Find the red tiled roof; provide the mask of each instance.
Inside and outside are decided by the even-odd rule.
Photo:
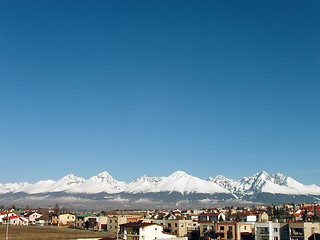
[[[2,219],[6,220],[11,219],[20,218],[22,216],[11,216],[9,217],[5,217]]]
[[[202,213],[198,215],[200,216],[219,216],[220,213],[215,213],[209,212],[211,213]]]
[[[291,216],[295,216],[298,217],[303,215],[300,213],[295,213],[288,215]]]
[[[131,222],[131,223],[120,224],[121,227],[144,227],[153,225],[164,226],[156,223],[148,223],[144,222],[140,223],[135,222]]]
[[[5,215],[15,213],[13,214],[17,214],[14,212],[2,211],[1,210],[0,215]]]
[[[241,217],[245,217],[251,215],[256,215],[254,213],[248,212],[241,212],[234,214],[230,215],[230,217],[237,217],[237,216]]]

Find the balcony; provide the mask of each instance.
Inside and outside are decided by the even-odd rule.
[[[257,231],[256,234],[263,236],[269,236],[269,232],[267,231]]]
[[[290,236],[292,236],[303,237],[304,236],[304,232],[303,228],[290,228]]]
[[[291,236],[295,236],[299,237],[299,236],[303,237],[305,235],[303,233],[299,232],[293,232],[289,235]]]

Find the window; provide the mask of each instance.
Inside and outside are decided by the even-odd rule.
[[[183,227],[183,223],[181,223],[181,227]]]
[[[110,220],[110,223],[112,223],[112,220]]]
[[[155,231],[157,231],[157,228],[155,228]]]
[[[278,228],[274,228],[274,230],[273,228],[274,232],[278,232]]]
[[[229,231],[232,231],[232,227],[230,225],[228,228]]]
[[[244,226],[244,230],[246,230],[246,226]]]
[[[224,231],[224,226],[220,226],[220,230],[223,231]]]
[[[276,236],[275,235],[274,240],[278,240],[278,237]]]
[[[177,223],[175,223],[175,227],[177,227]]]

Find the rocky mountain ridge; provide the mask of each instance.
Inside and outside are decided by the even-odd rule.
[[[13,193],[23,193],[32,194],[56,192],[93,194],[102,193],[114,194],[121,193],[135,194],[142,193],[146,193],[177,192],[183,194],[199,193],[204,194],[219,194],[217,193],[231,194],[239,198],[243,196],[253,195],[263,193],[297,195],[320,195],[320,187],[313,185],[304,185],[290,177],[287,177],[279,173],[270,175],[264,171],[257,173],[250,177],[244,177],[238,181],[230,179],[220,175],[214,178],[210,177],[207,181],[190,175],[182,171],[177,171],[167,177],[149,177],[145,175],[129,183],[116,180],[106,171],[87,179],[70,174],[57,181],[50,180],[42,181],[32,184],[26,182],[20,183],[14,183],[0,184],[0,194]]]

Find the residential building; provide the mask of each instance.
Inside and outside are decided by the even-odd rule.
[[[207,233],[215,231],[215,222],[211,221],[199,221],[198,224],[199,222],[200,236],[205,236]]]
[[[3,222],[3,218],[6,217],[16,216],[18,215],[14,212],[5,211],[1,211],[0,214],[0,224],[4,223]]]
[[[4,217],[3,219],[3,223],[6,224],[9,222],[10,225],[18,225],[16,226],[28,225],[29,221],[28,218],[26,218],[22,216],[12,216],[8,217]]]
[[[208,213],[203,213],[199,214],[198,219],[200,221],[217,221],[215,222],[221,221],[225,221],[226,217],[224,216],[226,215],[220,212],[210,212]]]
[[[226,239],[241,240],[252,239],[253,237],[253,232],[252,223],[248,223],[228,222],[210,222],[212,223],[207,222],[207,223],[201,223],[199,224],[203,227],[200,227],[200,233],[204,234],[199,236],[204,236],[206,235],[212,238],[226,240]],[[204,232],[205,228],[204,229],[205,224],[209,228],[205,231]]]
[[[128,212],[106,212],[106,214],[108,218],[108,231],[115,232],[119,232],[120,230],[120,225],[125,223],[136,222],[140,220],[148,221],[145,219],[144,218],[144,213]]]
[[[90,213],[84,213],[86,214],[81,214],[76,216],[75,223],[75,228],[80,229],[85,229],[86,226],[85,225],[86,222],[89,217],[89,216],[93,215]]]
[[[166,231],[169,230],[170,230],[170,232],[178,235],[179,236],[187,236],[188,232],[196,229],[193,228],[193,221],[190,219],[171,219],[165,221]]]
[[[170,239],[172,238],[177,239],[177,235],[168,234],[164,233],[163,230],[164,229],[162,225],[160,225],[153,223],[147,223],[140,221],[139,221],[135,223],[130,223],[122,224],[121,227],[121,233],[123,233],[123,239],[126,240],[153,240],[158,239],[156,240],[165,239]],[[187,240],[187,237],[182,239]]]
[[[268,214],[264,211],[258,211],[256,214],[257,218],[256,220],[260,222],[265,222],[269,220],[269,218]]]
[[[256,214],[249,212],[237,212],[239,213],[231,214],[230,217],[230,221],[243,222],[255,222],[257,221],[257,217]]]
[[[71,227],[75,227],[75,222],[76,216],[72,214],[64,213],[66,214],[59,214],[61,215],[55,214],[54,213],[51,217],[52,219],[52,225],[60,226]]]
[[[36,220],[42,217],[44,215],[36,212],[30,212],[24,216],[27,218],[28,218],[29,222],[29,224],[35,225],[36,224]]]
[[[311,205],[306,205],[299,208],[303,211],[310,212],[313,214],[315,214],[319,215],[320,213],[320,206],[313,204]]]
[[[285,240],[289,239],[289,225],[286,223],[282,223],[274,222],[268,221],[270,222],[259,222],[255,223],[255,240]]]
[[[314,234],[319,233],[320,225],[320,223],[318,222],[313,222],[315,223],[309,222],[298,222],[294,223],[289,223],[289,239],[292,240],[308,240],[308,238]]]
[[[98,231],[102,231],[102,230],[106,231],[107,230],[108,218],[107,216],[98,216],[97,227],[98,227]]]

